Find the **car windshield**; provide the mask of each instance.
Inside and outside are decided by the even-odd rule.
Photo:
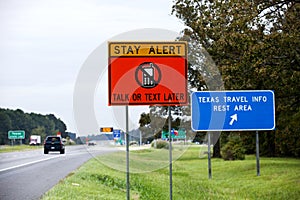
[[[60,137],[48,137],[46,141],[48,143],[60,143]]]

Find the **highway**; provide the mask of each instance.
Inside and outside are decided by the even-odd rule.
[[[29,200],[40,199],[42,195],[50,189],[70,173],[79,167],[95,155],[105,154],[114,151],[109,148],[95,148],[97,149],[90,148],[85,145],[79,146],[66,146],[66,154],[59,154],[59,152],[51,152],[47,155],[43,154],[43,147],[36,150],[28,151],[4,153],[0,153],[0,199],[3,200]]]

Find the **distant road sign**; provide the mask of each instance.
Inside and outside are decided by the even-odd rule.
[[[15,130],[11,131],[8,131],[8,139],[25,139],[25,131],[23,130]]]
[[[102,127],[101,129],[100,127],[100,132],[113,132],[113,128],[111,127]]]
[[[153,105],[157,104],[162,105],[183,105],[188,103],[187,88],[187,43],[182,41],[172,42],[108,42],[109,52],[109,65],[108,69],[109,79],[109,105]]]
[[[186,131],[181,129],[177,130],[172,129],[171,132],[171,138],[176,139],[185,139],[186,137]],[[163,139],[168,139],[169,137],[169,133],[168,131],[164,131],[163,129],[161,137]]]
[[[195,131],[230,131],[263,130],[275,130],[275,101],[274,92],[269,90],[256,90],[254,91],[204,91],[192,93],[191,98],[192,104],[191,108],[192,112],[192,129]]]
[[[119,130],[113,130],[113,136],[116,140],[117,139],[121,137],[121,131]]]

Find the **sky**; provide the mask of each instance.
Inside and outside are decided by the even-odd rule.
[[[186,27],[181,21],[171,14],[172,0],[107,0],[71,0],[0,0],[0,69],[1,73],[0,80],[0,108],[20,109],[28,113],[33,112],[43,114],[53,114],[64,122],[70,132],[77,132],[76,122],[74,118],[73,97],[74,89],[78,75],[83,65],[90,55],[97,47],[116,35],[137,29],[152,28],[171,30],[178,33]],[[112,108],[108,107],[108,99],[102,100],[107,97],[95,94],[95,111],[99,127],[110,127],[119,128],[114,116]],[[148,107],[142,106],[137,106],[130,108],[132,125],[138,127],[138,120],[141,112],[147,112]],[[97,93],[106,93],[107,86],[105,78],[99,82]]]

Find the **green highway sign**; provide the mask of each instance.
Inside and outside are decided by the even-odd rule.
[[[25,139],[25,131],[23,130],[16,130],[12,131],[8,131],[8,139]]]
[[[186,131],[181,129],[177,130],[172,129],[171,132],[171,138],[176,139],[185,139],[186,137]],[[163,129],[161,137],[162,139],[166,139],[169,138],[169,133],[168,131],[164,131]]]

